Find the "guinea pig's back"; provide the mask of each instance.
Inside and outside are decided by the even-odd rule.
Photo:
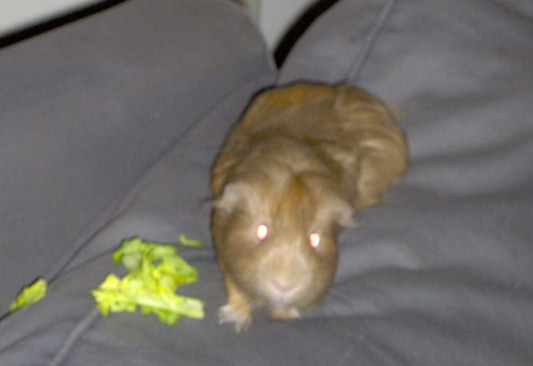
[[[361,172],[362,159],[366,157],[386,163],[379,174],[387,182],[382,185],[387,186],[404,172],[406,165],[407,148],[403,133],[394,122],[392,114],[384,103],[361,89],[346,84],[334,86],[302,82],[265,91],[255,98],[241,120],[231,132],[215,164],[212,185],[215,194],[219,193],[224,180],[232,165],[237,164],[240,156],[262,140],[279,135],[291,136],[304,142],[313,148],[331,165],[335,165],[337,170],[343,171],[342,178],[346,186],[360,189],[355,182]]]

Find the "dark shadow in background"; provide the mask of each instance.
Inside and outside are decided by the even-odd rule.
[[[290,29],[280,42],[274,51],[274,59],[278,67],[282,65],[293,46],[302,35],[317,18],[340,0],[320,0],[316,2],[302,14]]]
[[[0,48],[5,47],[72,22],[112,7],[128,0],[109,0],[65,15],[58,18],[47,21],[23,30],[8,34],[4,36],[0,36]],[[281,66],[285,60],[289,52],[300,37],[318,17],[332,6],[340,0],[319,0],[314,3],[300,16],[280,42],[274,51],[274,58],[277,65]]]
[[[110,0],[81,9],[52,20],[44,22],[26,29],[5,35],[6,36],[0,36],[0,48],[5,47],[26,39],[48,31],[93,14],[107,9],[124,2],[128,0]]]

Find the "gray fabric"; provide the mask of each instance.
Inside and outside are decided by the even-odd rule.
[[[49,296],[37,304],[0,321],[0,365],[383,365],[436,366],[463,365],[492,366],[533,364],[533,169],[530,159],[533,153],[533,67],[533,8],[528,1],[449,0],[445,1],[399,0],[343,0],[322,16],[301,39],[279,74],[279,84],[301,79],[339,82],[348,78],[394,104],[410,140],[412,166],[404,180],[394,187],[383,203],[360,214],[361,226],[344,232],[340,240],[341,260],[336,280],[323,307],[305,314],[301,322],[269,322],[262,313],[256,315],[254,327],[246,334],[235,334],[232,328],[217,325],[216,308],[225,302],[221,280],[209,244],[209,208],[203,201],[208,197],[207,180],[209,168],[227,130],[240,113],[252,93],[272,82],[272,74],[259,79],[264,67],[227,97],[193,126],[168,138],[156,164],[145,164],[116,199],[113,213],[101,216],[104,222],[63,272],[52,282]],[[206,242],[206,249],[180,249],[181,254],[200,269],[200,282],[183,288],[183,293],[205,299],[207,308],[204,321],[184,319],[171,328],[143,314],[114,314],[106,318],[96,317],[90,291],[109,271],[119,272],[119,266],[110,262],[110,252],[122,238],[137,235],[156,241],[171,242],[182,232]],[[236,33],[251,33],[247,26],[235,24]],[[175,112],[172,103],[164,104]]]
[[[0,324],[0,365],[49,365],[57,357],[65,357],[59,365],[165,365],[175,360],[177,364],[212,364],[220,357],[233,357],[224,350],[228,335],[233,337],[233,329],[218,327],[216,309],[224,299],[224,291],[218,270],[214,262],[208,231],[210,207],[203,202],[210,197],[208,186],[208,167],[231,124],[239,115],[253,93],[264,86],[273,83],[273,75],[267,75],[243,86],[220,104],[213,112],[199,122],[184,136],[177,139],[173,147],[138,183],[122,204],[125,208],[92,241],[79,256],[86,260],[76,262],[50,285],[50,294],[38,303],[3,320]],[[201,249],[178,248],[180,255],[199,268],[200,276],[198,283],[180,288],[180,293],[201,298],[206,302],[206,319],[201,321],[184,318],[175,326],[170,327],[158,321],[155,317],[139,314],[114,314],[106,318],[93,317],[94,301],[89,291],[98,285],[109,272],[122,273],[121,266],[111,262],[111,253],[124,237],[138,235],[146,239],[164,242],[176,242],[180,232],[201,240],[207,245]],[[69,342],[72,337],[76,338],[79,329],[85,329],[77,342]],[[212,354],[204,351],[206,342],[211,343]],[[62,356],[65,343],[69,352]],[[221,364],[232,364],[231,358]],[[238,357],[248,357],[244,353]]]
[[[0,296],[0,315],[4,312],[18,290],[40,276],[51,279],[91,237],[116,214],[117,204],[156,159],[195,121],[232,90],[264,73],[271,73],[271,63],[258,33],[238,8],[221,1],[136,1],[127,2],[82,20],[0,50],[0,223],[1,241],[0,277],[3,281]]]
[[[395,107],[409,138],[411,167],[405,179],[394,189],[382,205],[361,213],[362,227],[345,233],[341,245],[341,261],[336,284],[321,314],[327,318],[341,318],[352,325],[341,325],[338,332],[348,332],[354,339],[353,348],[348,348],[342,364],[433,365],[533,365],[533,359],[533,182],[533,62],[533,3],[526,1],[359,1],[343,1],[311,28],[292,52],[280,76],[280,84],[302,79],[338,82],[354,76],[350,81],[369,89]]]

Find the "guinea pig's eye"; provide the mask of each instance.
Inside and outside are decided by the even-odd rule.
[[[260,241],[264,241],[268,236],[268,226],[265,224],[261,224],[257,226],[256,233],[256,239]]]
[[[316,248],[319,246],[320,242],[320,234],[317,232],[312,232],[309,236],[309,243],[312,248]]]

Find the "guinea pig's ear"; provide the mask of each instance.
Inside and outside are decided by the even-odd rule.
[[[354,209],[352,205],[348,202],[342,199],[339,199],[334,202],[333,209],[333,213],[336,221],[338,225],[344,228],[357,226],[357,222],[354,216]]]
[[[241,200],[242,196],[242,188],[240,184],[236,183],[230,183],[224,187],[222,194],[217,198],[213,202],[213,207],[221,209],[228,211],[228,212],[233,210],[237,203]]]

